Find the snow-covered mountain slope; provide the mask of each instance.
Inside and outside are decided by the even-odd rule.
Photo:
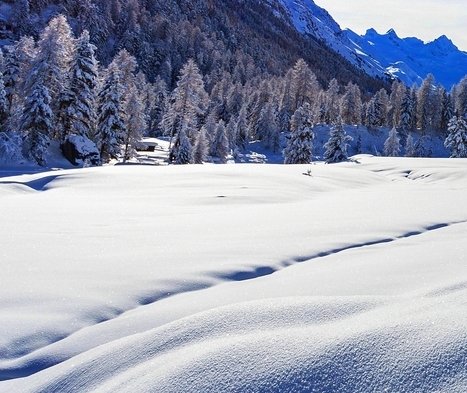
[[[400,38],[392,28],[385,34],[379,34],[373,29],[369,29],[366,34],[360,37],[350,30],[345,30],[344,33],[350,41],[357,42],[364,52],[377,59],[386,70],[407,84],[418,83],[429,73],[433,74],[436,80],[448,89],[467,74],[467,53],[459,50],[450,39],[444,35],[429,43],[425,43],[421,40],[413,37]]]
[[[334,50],[346,58],[353,64],[372,76],[384,77],[389,75],[400,79],[410,87],[414,82],[420,84],[428,73],[432,73],[437,81],[448,89],[467,74],[467,53],[459,50],[450,39],[443,35],[434,41],[426,43],[417,38],[399,38],[394,30],[390,30],[385,34],[379,34],[373,29],[369,29],[365,35],[361,36],[349,29],[343,30],[327,11],[317,5],[311,0],[271,0],[270,5],[279,9],[278,14],[289,20],[297,30],[304,34],[309,35],[323,41]]]

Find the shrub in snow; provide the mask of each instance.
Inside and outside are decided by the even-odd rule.
[[[323,145],[326,150],[324,156],[327,163],[334,163],[343,161],[348,158],[347,149],[349,140],[350,141],[354,139],[351,136],[347,135],[343,127],[340,115],[335,125],[331,128],[329,141]]]
[[[467,124],[465,120],[461,117],[457,117],[455,116],[449,121],[448,128],[449,133],[444,143],[445,147],[451,150],[451,158],[463,158],[467,157]]]
[[[78,135],[68,135],[65,140],[61,143],[60,147],[63,154],[68,161],[74,165],[78,165],[77,160],[81,160],[85,163],[96,166],[101,164],[100,157],[100,153],[95,144],[91,140],[84,136]]]

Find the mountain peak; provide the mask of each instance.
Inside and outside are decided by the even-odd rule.
[[[386,36],[388,36],[390,38],[399,39],[399,38],[397,34],[393,28],[392,28],[387,31]]]

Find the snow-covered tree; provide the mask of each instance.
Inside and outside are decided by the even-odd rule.
[[[212,148],[211,149],[212,155],[219,158],[222,163],[226,163],[229,152],[228,140],[226,134],[226,128],[223,120],[220,120],[217,126],[216,131],[216,135],[214,139]]]
[[[448,135],[444,143],[445,147],[451,150],[451,158],[467,158],[467,124],[465,120],[460,116],[455,116],[449,121],[448,128]]]
[[[188,164],[192,162],[193,158],[193,149],[191,143],[186,134],[187,123],[183,122],[179,131],[176,136],[175,141],[172,147],[171,146],[170,157],[171,161],[177,164]]]
[[[246,149],[250,139],[250,130],[248,121],[247,116],[246,107],[242,106],[238,116],[235,123],[237,139],[236,144],[239,148]]]
[[[198,131],[200,127],[200,119],[204,116],[206,108],[207,95],[204,89],[204,83],[198,67],[191,58],[184,66],[180,72],[180,76],[177,82],[177,86],[173,91],[170,98],[170,102],[164,117],[163,122],[166,134],[171,136],[171,140],[177,133],[184,121],[186,124],[186,130],[187,136],[192,144],[195,142]]]
[[[53,114],[50,105],[51,99],[47,88],[43,85],[39,83],[34,86],[31,94],[26,101],[24,107],[20,125],[22,130],[27,136],[27,143],[28,147],[27,154],[28,158],[35,161],[42,166],[46,166],[47,163],[48,151],[50,140],[49,136],[52,128],[52,124]]]
[[[345,89],[344,95],[341,99],[340,109],[340,113],[343,123],[348,124],[361,124],[361,114],[362,110],[361,93],[359,87],[353,83],[349,82]]]
[[[425,135],[421,135],[418,139],[414,145],[414,150],[413,157],[427,157],[428,153],[427,152],[426,144],[427,140],[428,137]]]
[[[306,164],[311,162],[313,150],[313,140],[315,137],[313,130],[313,114],[310,107],[310,104],[306,102],[296,110],[291,120],[291,133],[288,140],[286,148],[283,150],[284,162],[286,164]]]
[[[193,163],[196,164],[202,164],[206,161],[208,152],[209,150],[208,145],[208,141],[206,135],[206,129],[204,125],[200,130],[195,144],[193,148]]]
[[[85,30],[78,40],[75,53],[71,65],[68,106],[65,110],[66,118],[69,122],[69,128],[65,130],[65,134],[71,133],[83,136],[89,138],[94,136],[96,119],[96,91],[98,83],[98,74],[97,63],[94,53],[96,47],[89,42],[89,33]]]
[[[22,142],[21,134],[16,132],[0,132],[0,163],[7,164],[23,159],[22,150],[23,140]]]
[[[348,146],[348,142],[354,139],[351,136],[347,135],[342,124],[342,120],[339,116],[335,124],[331,127],[329,140],[323,146],[326,150],[324,154],[324,158],[327,163],[333,163],[340,162],[346,160],[348,157],[347,150]]]
[[[124,88],[121,82],[121,76],[120,72],[115,64],[110,64],[107,70],[104,82],[98,96],[98,126],[94,142],[95,142],[100,152],[102,162],[106,163],[112,158],[117,158],[120,153],[120,145],[126,130],[123,120],[123,106],[122,95]]]
[[[307,64],[303,59],[299,59],[295,64],[292,72],[291,89],[291,93],[293,100],[293,109],[294,111],[306,102],[310,103],[310,105],[315,102],[319,89],[319,85],[316,77]]]
[[[64,15],[58,15],[51,20],[43,31],[37,45],[38,49],[37,54],[33,61],[31,71],[26,78],[26,94],[30,94],[38,82],[48,89],[51,100],[50,107],[54,113],[58,113],[61,102],[67,95],[69,78],[68,75],[75,48],[75,41],[72,37],[71,29]],[[53,123],[53,127],[51,137],[58,140],[61,138],[62,124],[59,122],[60,116],[54,116]]]
[[[271,149],[273,144],[272,141],[276,139],[279,133],[279,130],[277,122],[277,113],[275,104],[271,103],[267,103],[263,108],[261,112],[258,120],[256,126],[256,139],[263,141],[266,148]]]
[[[415,149],[414,147],[412,135],[409,132],[409,135],[407,137],[405,147],[405,156],[408,157],[414,157],[415,155]]]
[[[385,140],[384,145],[384,154],[389,157],[396,157],[399,155],[400,151],[400,139],[399,139],[397,131],[395,127],[393,127],[390,132],[388,138]]]
[[[128,98],[128,102],[126,106],[126,114],[125,129],[123,135],[123,163],[136,156],[136,149],[143,136],[143,133],[147,126],[146,117],[143,110],[143,106],[137,90],[133,88]]]

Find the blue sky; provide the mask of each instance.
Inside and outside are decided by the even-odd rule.
[[[393,27],[400,38],[415,36],[427,42],[432,41],[443,34],[450,38],[459,49],[467,52],[467,7],[466,0],[354,0],[350,1],[334,0],[315,0],[316,4],[326,9],[339,24],[343,28],[349,28],[359,34],[363,34],[370,27],[374,28],[380,33],[384,33]]]

